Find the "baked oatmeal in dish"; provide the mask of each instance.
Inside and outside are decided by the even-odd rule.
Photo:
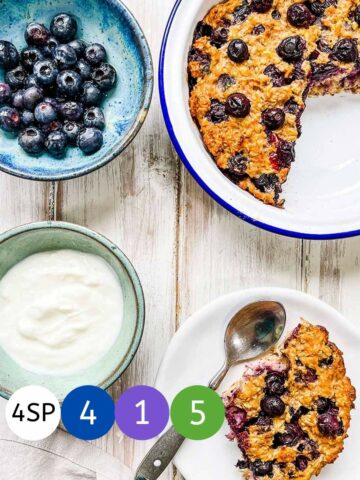
[[[282,185],[286,180],[292,163],[295,159],[295,143],[301,133],[300,119],[305,107],[305,102],[308,95],[334,94],[344,90],[358,92],[360,84],[360,69],[358,41],[360,37],[360,0],[307,0],[303,2],[295,0],[226,0],[214,6],[196,28],[188,59],[188,71],[191,113],[201,133],[205,146],[224,174],[237,185],[265,203],[281,207],[285,203],[281,197]]]
[[[284,344],[268,355],[248,366],[241,380],[235,384],[224,395],[226,415],[230,428],[229,439],[237,442],[243,456],[236,466],[244,473],[245,480],[285,480],[289,479],[308,480],[319,474],[323,467],[334,462],[342,451],[350,423],[350,412],[354,408],[355,390],[346,374],[342,353],[335,344],[329,341],[329,335],[325,328],[303,322],[293,331]]]

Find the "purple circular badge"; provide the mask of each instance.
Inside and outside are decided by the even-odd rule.
[[[127,389],[117,402],[115,414],[117,423],[120,429],[126,436],[138,440],[149,440],[159,435],[165,428],[169,419],[169,407],[166,399],[159,391],[154,388],[147,386],[137,386]]]

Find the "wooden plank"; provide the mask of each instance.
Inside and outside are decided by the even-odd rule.
[[[360,302],[358,296],[358,284],[360,277],[360,263],[359,259],[360,251],[358,238],[353,238],[344,240],[317,242],[304,241],[304,280],[303,289],[328,303],[336,308],[352,321],[360,324]]]
[[[200,307],[219,296],[241,288],[264,286],[279,286],[301,289],[302,273],[301,265],[302,245],[301,241],[272,234],[250,226],[223,209],[204,192],[184,169],[182,169],[182,184],[180,206],[179,235],[179,284],[178,313],[179,324]]]
[[[0,231],[2,232],[19,225],[35,221],[39,221],[48,219],[49,212],[48,197],[49,199],[50,184],[45,183],[28,181],[17,178],[1,172],[0,175],[0,203],[1,207],[0,220]]]

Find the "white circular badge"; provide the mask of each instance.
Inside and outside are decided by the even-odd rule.
[[[55,395],[45,388],[40,386],[26,386],[16,391],[9,400],[6,407],[6,417],[7,423],[12,432],[22,439],[32,441],[36,441],[44,439],[50,436],[56,429],[60,423],[61,415],[60,405]]]

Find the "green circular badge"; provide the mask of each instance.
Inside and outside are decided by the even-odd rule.
[[[193,386],[185,389],[176,396],[171,407],[171,418],[173,426],[177,432],[186,438],[193,440],[204,440],[210,438],[218,432],[224,423],[225,415],[225,410],[223,402],[220,396],[214,391],[209,388],[202,386]]]

